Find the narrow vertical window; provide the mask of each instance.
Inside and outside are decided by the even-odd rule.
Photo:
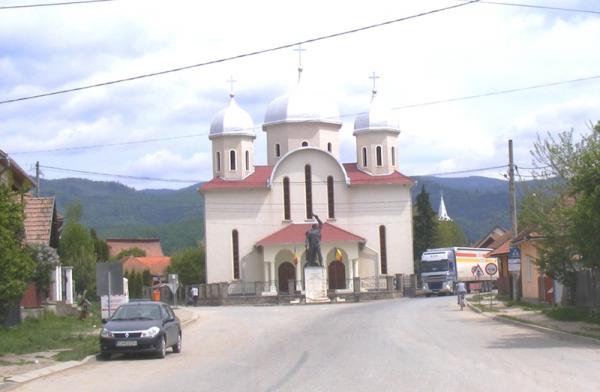
[[[330,154],[332,151],[332,144],[330,141],[327,145],[327,150]]]
[[[307,141],[303,141],[302,143],[302,147],[307,147],[308,146],[308,142]]]
[[[305,186],[306,208],[306,219],[312,219],[313,215],[312,196],[312,181],[311,166],[306,164],[305,169]]]
[[[396,164],[396,156],[395,147],[392,146],[391,149],[391,158],[392,166],[395,166]]]
[[[381,225],[379,228],[380,244],[380,249],[381,269],[381,273],[383,274],[387,274],[387,258],[386,237],[386,233],[385,226]]]
[[[284,211],[284,220],[291,220],[290,203],[290,184],[289,179],[288,177],[284,177],[283,181],[283,185]]]
[[[233,278],[236,279],[240,279],[239,262],[239,238],[238,231],[234,229],[232,232],[232,245],[233,267]]]
[[[368,148],[364,147],[362,149],[362,164],[363,168],[366,168],[367,166],[367,149]]]
[[[327,181],[327,185],[328,207],[328,217],[331,219],[335,218],[335,214],[334,193],[334,181],[332,176],[328,176]]]
[[[231,150],[229,154],[230,156],[230,171],[236,171],[236,155],[235,150]]]
[[[280,144],[276,143],[278,144],[275,144],[275,157],[280,157],[281,155],[281,151]]]
[[[376,163],[378,167],[381,167],[382,165],[382,148],[381,146],[377,146],[376,149]]]
[[[250,170],[250,162],[249,151],[246,150],[245,153],[245,170],[248,171]]]
[[[221,156],[220,152],[217,152],[216,155],[216,171],[219,172],[221,171]]]

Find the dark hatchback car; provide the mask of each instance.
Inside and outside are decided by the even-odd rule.
[[[167,347],[172,347],[175,354],[181,352],[182,335],[180,322],[169,305],[159,302],[148,302],[136,301],[121,305],[115,312],[110,319],[105,322],[100,334],[100,350],[102,359],[109,360],[112,353],[154,353],[160,358],[165,358]]]

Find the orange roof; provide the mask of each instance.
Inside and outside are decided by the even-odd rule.
[[[147,257],[153,257],[164,256],[159,238],[110,238],[105,240],[109,248],[109,256],[111,257],[115,256],[124,250],[132,248],[138,248],[145,251]]]
[[[123,262],[123,271],[131,271],[142,272],[145,270],[149,270],[152,276],[162,276],[166,275],[166,270],[169,265],[171,261],[171,257],[167,256],[146,257],[142,257],[128,256]]]
[[[268,236],[257,242],[257,245],[264,246],[283,244],[303,244],[305,241],[307,231],[311,229],[312,224],[290,224],[276,232]],[[324,243],[339,242],[360,242],[365,243],[365,239],[352,233],[326,222],[323,226],[321,233],[322,237],[321,241]]]
[[[30,245],[50,245],[53,219],[55,211],[55,197],[36,197],[26,196],[24,200],[25,205],[24,210],[25,217],[24,221],[25,235],[25,242]]]

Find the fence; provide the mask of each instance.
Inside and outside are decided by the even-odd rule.
[[[592,308],[600,310],[600,269],[596,268],[597,269],[590,269],[576,272],[575,281],[576,281],[575,298],[575,305],[578,306]]]

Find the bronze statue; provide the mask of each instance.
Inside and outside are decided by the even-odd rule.
[[[306,255],[307,261],[306,266],[323,266],[323,258],[320,245],[321,239],[321,230],[323,226],[323,223],[316,214],[313,214],[313,217],[317,220],[318,224],[313,224],[311,229],[306,232],[305,247],[306,245]]]

